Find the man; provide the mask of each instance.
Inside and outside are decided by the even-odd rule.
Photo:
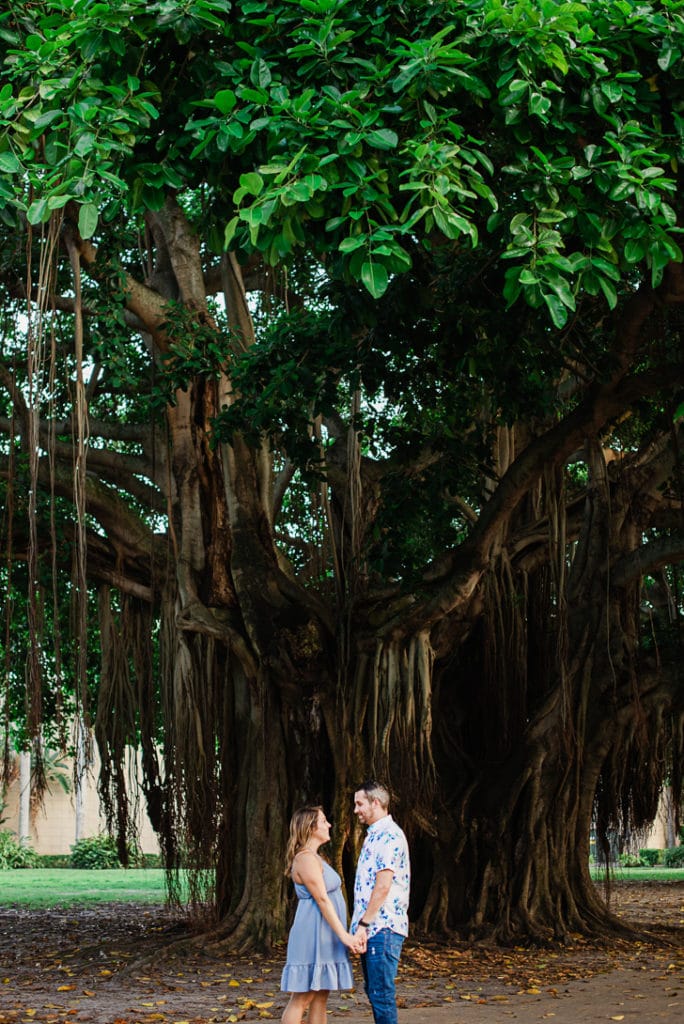
[[[410,880],[410,866],[408,846],[405,835],[389,813],[389,794],[384,786],[374,781],[362,783],[354,796],[354,812],[361,823],[367,826],[367,832],[359,858],[356,873],[351,933],[366,931],[366,951],[360,955],[366,992],[373,1012],[375,1024],[397,1024],[395,982],[401,949],[408,932],[408,911]]]

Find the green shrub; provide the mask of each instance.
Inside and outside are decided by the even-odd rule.
[[[662,862],[662,851],[659,849],[647,849],[639,849],[639,855],[643,862],[648,866],[654,866],[657,864]]]
[[[164,866],[162,860],[161,854],[142,854],[142,867],[149,868],[161,868]]]
[[[39,858],[33,849],[20,843],[17,837],[11,832],[2,829],[0,833],[0,870],[5,870],[19,868],[35,868],[38,864]]]
[[[108,869],[122,867],[119,859],[116,840],[104,832],[96,836],[85,838],[78,841],[72,846],[68,866],[81,869]],[[132,867],[142,867],[145,863],[144,855],[137,845],[128,845],[128,864]]]
[[[113,838],[106,834],[99,835],[78,840],[71,848],[70,866],[79,869],[107,869],[116,868],[120,866],[116,842]]]
[[[666,867],[684,867],[684,845],[667,848],[664,852],[663,860]]]
[[[70,854],[43,854],[39,856],[39,862],[36,866],[43,869],[62,869],[71,867]]]
[[[639,855],[628,853],[624,853],[620,855],[619,860],[621,866],[628,868],[642,867],[645,866],[644,862]]]

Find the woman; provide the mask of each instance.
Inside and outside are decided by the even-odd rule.
[[[286,963],[282,973],[281,989],[292,994],[282,1016],[282,1024],[300,1024],[308,1007],[308,1024],[324,1024],[330,990],[353,989],[353,978],[348,951],[361,952],[364,937],[352,936],[341,922],[346,919],[346,908],[342,893],[340,875],[318,855],[318,848],[329,841],[331,826],[320,806],[297,809],[292,818],[287,853],[287,874],[291,874],[298,899],[298,906],[288,942]]]

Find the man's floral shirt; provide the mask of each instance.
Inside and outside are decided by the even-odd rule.
[[[354,891],[354,907],[351,929],[352,933],[357,930],[358,924],[368,905],[378,871],[389,869],[393,872],[393,880],[387,897],[367,930],[369,938],[382,929],[388,929],[402,936],[408,935],[408,910],[410,883],[410,864],[407,840],[403,831],[389,814],[369,826],[357,866]]]

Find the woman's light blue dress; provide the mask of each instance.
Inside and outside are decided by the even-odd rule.
[[[287,957],[281,979],[281,989],[288,993],[328,990],[352,989],[354,985],[351,965],[347,949],[328,925],[305,885],[294,882],[298,903],[295,918],[288,940]],[[347,917],[340,876],[330,865],[322,861],[324,881],[328,895],[341,922],[346,927]]]

